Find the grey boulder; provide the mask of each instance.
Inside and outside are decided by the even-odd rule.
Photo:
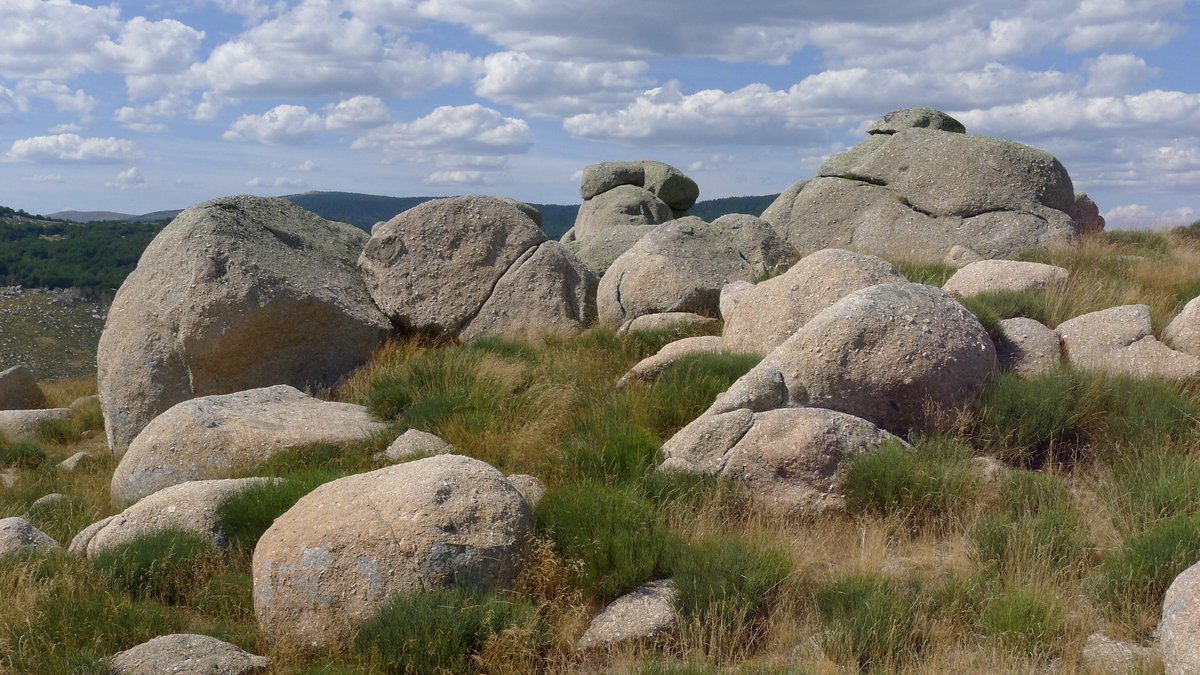
[[[7,517],[0,520],[0,559],[26,551],[39,549],[54,550],[61,548],[59,544],[50,537],[36,528],[23,517]]]
[[[281,199],[240,196],[208,201],[185,210],[150,243],[136,268],[118,290],[98,346],[99,390],[110,450],[119,456],[147,423],[176,403],[200,396],[225,393],[278,384],[306,387],[330,386],[367,360],[388,333],[391,325],[371,300],[355,264],[368,236],[352,225],[325,220]]]
[[[1060,340],[1056,332],[1035,320],[1023,317],[1017,317],[1000,321],[996,344],[999,368],[1026,377],[1031,377],[1047,373],[1061,365],[1062,355]]]
[[[1164,595],[1161,621],[1159,626],[1160,642],[1165,672],[1170,675],[1200,675],[1200,562],[1186,569],[1173,580]]]
[[[966,133],[965,125],[944,112],[928,107],[914,107],[889,112],[872,124],[867,130],[867,134],[892,134],[905,129],[916,128],[926,128],[955,133]]]
[[[1059,325],[1056,330],[1061,340],[1066,361],[1077,368],[1140,377],[1155,377],[1179,381],[1200,376],[1200,359],[1180,351],[1176,351],[1154,338],[1149,307],[1145,305],[1128,305],[1101,310],[1076,317]]]
[[[251,654],[231,644],[205,635],[185,634],[172,634],[160,636],[114,655],[110,658],[109,668],[112,675],[246,675],[266,671],[270,666],[270,659]]]
[[[1002,291],[1036,291],[1055,288],[1060,288],[1066,284],[1069,272],[1064,268],[1041,263],[1006,260],[983,260],[963,266],[949,278],[943,286],[946,291],[962,297],[968,297],[984,293]]]
[[[414,429],[409,429],[395,439],[382,454],[389,460],[396,461],[405,461],[420,456],[434,456],[444,454],[456,454],[457,450],[449,443],[434,434]]]
[[[625,644],[651,644],[673,634],[679,628],[675,604],[678,593],[672,580],[649,581],[614,601],[592,620],[577,646],[580,651],[606,649]]]
[[[1163,342],[1174,349],[1200,358],[1200,296],[1190,300],[1166,328],[1163,333]]]
[[[0,372],[0,410],[24,410],[38,408],[45,404],[46,399],[44,394],[30,370],[22,365],[17,365]]]
[[[247,472],[274,456],[290,449],[317,443],[342,444],[367,440],[386,429],[386,425],[373,419],[365,407],[346,403],[321,401],[285,384],[234,393],[201,397],[177,404],[158,416],[137,435],[115,469],[111,482],[112,498],[119,503],[132,503],[166,487],[189,481],[229,477],[239,472]]]

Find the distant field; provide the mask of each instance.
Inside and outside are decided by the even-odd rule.
[[[20,363],[28,366],[39,380],[53,380],[96,374],[96,349],[107,309],[101,303],[69,299],[68,293],[47,291],[14,291],[0,290],[0,370]]]

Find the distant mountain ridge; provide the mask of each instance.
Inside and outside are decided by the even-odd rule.
[[[349,223],[369,231],[376,222],[388,220],[400,213],[437,197],[397,197],[333,191],[315,191],[284,196],[289,201],[324,218]],[[728,197],[698,202],[688,213],[710,221],[727,213],[745,213],[757,216],[779,195]],[[47,218],[83,223],[106,221],[148,222],[174,218],[181,210],[167,210],[138,215],[104,211],[65,211],[49,214]],[[543,215],[543,229],[551,239],[559,239],[574,224],[579,206],[531,203]]]

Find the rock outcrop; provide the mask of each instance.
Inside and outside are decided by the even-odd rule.
[[[251,654],[231,644],[205,635],[187,634],[173,634],[160,636],[114,655],[108,660],[111,675],[247,675],[266,671],[270,666],[270,659]]]
[[[1163,333],[1163,341],[1173,349],[1183,352],[1196,357],[1200,357],[1200,296],[1190,300],[1166,328]]]
[[[352,225],[325,220],[281,199],[240,196],[208,201],[185,210],[153,240],[117,293],[100,341],[98,355],[99,390],[110,450],[118,456],[151,420],[177,403],[200,396],[227,393],[285,383],[300,388],[331,385],[366,360],[391,330],[386,317],[374,306],[355,264],[368,236]]]
[[[1035,291],[1064,286],[1069,274],[1066,269],[1048,264],[1007,260],[983,260],[963,266],[948,279],[943,286],[946,291],[962,297],[968,297],[984,293],[1002,291]]]
[[[757,284],[743,293],[728,314],[724,314],[725,324],[722,336],[726,349],[767,355],[818,313],[852,292],[881,283],[902,282],[906,280],[892,264],[879,258],[838,249],[827,249],[805,256],[783,274]]]
[[[582,326],[594,310],[596,277],[559,243],[549,241],[529,217],[510,202],[497,197],[471,196],[431,200],[400,214],[378,228],[367,243],[358,261],[371,295],[395,325],[405,330],[444,333],[467,338],[487,332],[525,338],[573,331]]]
[[[336,480],[318,487],[275,521],[258,542],[253,557],[254,610],[261,629],[272,640],[311,648],[337,644],[392,595],[454,586],[496,588],[508,586],[516,570],[517,561],[532,531],[532,518],[524,497],[497,471],[483,462],[458,455],[441,455]]]
[[[1169,586],[1164,596],[1161,622],[1159,626],[1160,642],[1165,672],[1171,675],[1194,675],[1200,672],[1200,563],[1196,563],[1179,574]]]
[[[1060,365],[1062,360],[1062,351],[1058,335],[1054,331],[1035,320],[1023,317],[1001,320],[999,327],[999,335],[996,340],[997,355],[1000,369],[1013,372],[1024,377],[1031,377],[1047,373]]]
[[[202,397],[179,403],[158,416],[137,435],[115,469],[111,482],[112,498],[119,503],[135,502],[161,489],[188,481],[221,478],[247,471],[283,451],[316,443],[342,444],[366,440],[386,429],[386,425],[373,419],[366,408],[354,404],[321,401],[285,384],[235,393]]]
[[[783,243],[765,222],[751,216],[729,215],[710,223],[694,217],[678,219],[654,229],[613,262],[602,278],[596,295],[600,322],[608,325],[620,326],[642,315],[666,312],[688,312],[714,316],[718,314],[721,289],[730,282],[762,277],[790,263],[796,257],[791,247]]]
[[[962,125],[943,113],[929,109],[911,109],[891,112],[872,126],[869,138],[845,153],[829,158],[815,178],[787,189],[762,215],[802,254],[836,246],[914,261],[941,262],[955,245],[964,246],[984,258],[1013,258],[1024,250],[1068,244],[1076,240],[1082,226],[1072,219],[1076,201],[1071,179],[1060,163],[1050,154],[1015,142],[963,133]]]
[[[39,408],[45,404],[45,396],[32,373],[28,368],[22,365],[17,365],[0,372],[0,410],[23,410]]]
[[[1143,377],[1157,377],[1173,380],[1184,380],[1200,376],[1200,359],[1180,351],[1175,351],[1155,338],[1152,329],[1150,310],[1147,305],[1128,305],[1101,310],[1076,317],[1059,325],[1055,330],[1061,339],[1065,360],[1077,368]]]
[[[592,620],[577,646],[580,651],[605,649],[624,644],[651,644],[674,633],[678,627],[678,617],[674,606],[678,593],[672,580],[650,581],[614,601]]]

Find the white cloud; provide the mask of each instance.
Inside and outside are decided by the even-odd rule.
[[[137,107],[123,106],[115,112],[114,119],[128,128],[144,132],[165,132],[168,128],[163,120],[177,116],[185,112],[189,104],[185,96],[178,93],[174,93],[164,96],[149,104]]]
[[[1082,93],[1089,95],[1122,95],[1140,87],[1147,81],[1158,74],[1159,70],[1148,65],[1142,58],[1132,54],[1112,54],[1104,53],[1093,59],[1088,60],[1084,65],[1089,78]]]
[[[1128,204],[1114,207],[1103,213],[1107,229],[1158,229],[1190,224],[1196,220],[1196,211],[1190,207],[1180,207],[1159,212],[1143,204]]]
[[[387,106],[381,99],[371,96],[356,96],[333,105],[328,108],[325,120],[325,126],[330,129],[343,129],[366,128],[380,125],[390,121],[391,117]]]
[[[139,155],[135,146],[131,141],[109,137],[105,138],[94,137],[84,138],[74,134],[59,134],[48,136],[41,136],[18,140],[13,143],[8,155],[12,159],[43,162],[117,163],[135,158]]]
[[[20,95],[4,86],[0,86],[0,123],[10,120],[11,114],[15,112],[23,112],[28,110],[28,102],[26,98]]]
[[[106,187],[113,189],[125,190],[146,188],[147,184],[137,167],[133,166],[123,171],[119,172],[113,180],[105,183]]]
[[[305,0],[285,14],[262,23],[214,49],[206,62],[193,66],[192,73],[199,83],[217,94],[227,96],[313,96],[344,92],[353,92],[413,97],[437,87],[459,82],[478,73],[479,65],[470,55],[454,52],[432,52],[421,45],[409,44],[402,35],[377,30],[375,25],[355,15],[343,11],[339,3],[328,0]]]
[[[732,154],[718,153],[713,155],[708,160],[698,160],[691,163],[687,166],[687,171],[692,172],[713,171],[734,163],[736,159]]]
[[[54,134],[73,133],[82,130],[83,127],[79,124],[75,123],[66,123],[62,124],[56,125],[49,129],[50,133]]]
[[[325,128],[325,124],[321,116],[311,112],[305,106],[287,105],[280,105],[259,116],[247,114],[238,118],[221,137],[226,140],[254,140],[266,144],[290,144],[311,141],[317,133]]]
[[[268,180],[258,177],[253,177],[245,184],[249,187],[262,188],[291,189],[302,189],[307,187],[307,183],[301,179],[282,177],[277,177],[272,180]]]
[[[89,118],[92,111],[97,104],[97,100],[80,89],[72,91],[69,86],[45,80],[24,80],[17,85],[17,92],[24,97],[41,98],[49,101],[54,104],[57,110],[76,114],[85,120]]]
[[[54,173],[49,174],[41,174],[25,177],[23,180],[27,182],[50,183],[55,184],[60,184],[65,182],[62,174]]]
[[[364,135],[352,144],[354,149],[372,149],[380,152],[385,162],[409,161],[428,162],[443,154],[488,157],[527,152],[532,145],[532,133],[527,123],[521,119],[505,117],[495,110],[476,104],[462,106],[442,106],[425,116],[408,123],[394,123]]]
[[[432,173],[424,179],[423,183],[430,185],[489,185],[494,182],[492,177],[479,171],[463,170],[441,170]]]
[[[541,60],[523,53],[507,51],[489,54],[483,61],[484,76],[476,82],[474,90],[477,95],[502,103],[509,104],[530,115],[541,117],[553,117],[579,113],[633,100],[640,91],[653,83],[646,75],[650,65],[643,61],[591,62],[567,60]]]
[[[304,172],[310,172],[319,170],[320,166],[313,160],[309,159],[294,167],[292,170]]]
[[[174,73],[187,69],[194,61],[195,54],[206,34],[173,19],[152,21],[138,15],[122,25],[116,41],[103,41],[96,45],[100,60],[94,68],[135,75]]]
[[[262,0],[208,0],[214,5],[225,12],[242,16],[250,23],[256,23],[272,13],[280,13],[286,9],[286,3],[280,2],[269,2]]]
[[[1194,130],[1200,122],[1200,93],[1153,90],[1139,94],[1122,96],[1088,97],[1075,92],[1036,97],[1017,103],[967,111],[955,115],[971,130],[999,135],[1041,136],[1071,132],[1126,130],[1144,130],[1160,133],[1167,129]]]

